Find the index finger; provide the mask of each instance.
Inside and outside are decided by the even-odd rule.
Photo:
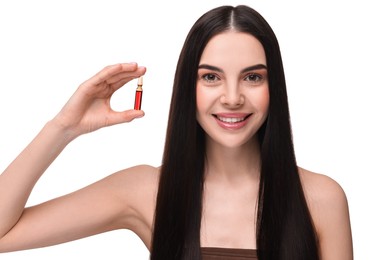
[[[144,74],[146,70],[146,68],[142,67],[138,67],[138,63],[121,63],[119,64],[111,65],[107,66],[100,71],[98,73],[88,80],[90,84],[97,85],[106,82],[107,84],[111,84],[120,80],[125,77],[129,77],[128,73],[134,73],[133,77],[139,77],[139,76]]]

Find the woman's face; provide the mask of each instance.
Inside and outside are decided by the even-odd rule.
[[[197,108],[197,120],[207,134],[208,142],[212,141],[227,147],[238,147],[248,142],[255,134],[264,122],[268,114],[269,96],[266,57],[262,44],[256,38],[249,34],[240,32],[228,31],[213,37],[206,46],[200,60],[198,68],[198,72],[196,92]]]

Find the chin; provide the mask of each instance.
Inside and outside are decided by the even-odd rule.
[[[220,136],[217,138],[213,138],[209,136],[207,142],[212,145],[216,145],[220,147],[231,149],[243,148],[249,146],[255,142],[256,142],[257,137],[256,139],[254,135],[248,138],[239,138],[236,136],[232,136],[231,138],[227,137]]]

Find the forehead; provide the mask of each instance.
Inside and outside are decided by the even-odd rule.
[[[235,64],[244,66],[256,64],[262,64],[266,65],[266,58],[264,48],[257,38],[248,33],[237,32],[233,31],[228,31],[212,37],[205,47],[200,60],[200,64],[204,63],[218,65],[218,66]]]

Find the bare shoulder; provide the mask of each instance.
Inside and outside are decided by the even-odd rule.
[[[347,197],[342,187],[338,182],[326,175],[312,172],[302,168],[298,168],[303,188],[310,212],[316,229],[320,247],[321,255],[321,259],[352,259],[352,237]]]
[[[321,203],[334,202],[334,200],[339,200],[343,201],[347,199],[343,189],[337,181],[326,175],[318,173],[313,172],[299,167],[299,172],[301,180],[304,190],[308,200],[312,202]]]
[[[104,183],[110,187],[114,190],[123,190],[127,192],[137,192],[147,193],[152,193],[156,192],[159,176],[160,168],[148,165],[139,165],[131,167],[115,172],[100,181]]]
[[[154,207],[155,199],[157,195],[159,177],[160,173],[160,168],[148,165],[139,165],[124,169],[113,174],[106,178],[111,179],[111,185],[115,187],[119,191],[123,193],[121,197],[125,199],[129,204],[137,208],[137,212],[141,206],[141,208],[146,206],[149,208]]]
[[[144,184],[149,187],[157,185],[160,171],[160,167],[156,167],[149,165],[139,165],[124,169],[113,174],[111,177],[117,179],[118,182],[126,181],[122,184],[134,186],[133,188],[138,188],[142,189]]]
[[[105,181],[110,187],[117,199],[122,201],[122,205],[126,205],[128,211],[124,226],[133,231],[141,238],[148,247],[150,246],[152,228],[159,180],[160,172],[160,167],[156,167],[148,165],[138,165],[117,172],[107,177]]]
[[[308,205],[314,220],[319,227],[322,226],[318,224],[326,221],[325,217],[326,217],[328,212],[334,212],[335,210],[338,212],[345,212],[348,208],[346,195],[343,189],[339,183],[330,177],[326,175],[318,173],[313,172],[299,167],[299,172],[301,181]]]

